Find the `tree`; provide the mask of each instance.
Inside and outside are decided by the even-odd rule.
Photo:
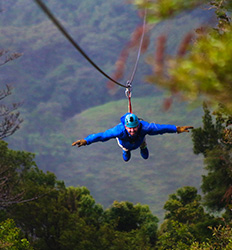
[[[19,129],[19,125],[21,124],[23,120],[19,117],[20,113],[17,111],[16,112],[17,108],[22,104],[18,103],[12,103],[12,105],[8,105],[3,103],[3,100],[12,93],[12,87],[8,85],[6,85],[6,89],[4,90],[0,90],[0,140],[11,135],[17,130]],[[0,50],[0,67],[8,62],[13,60],[21,56],[21,54],[19,53],[9,53],[9,51],[5,50]]]
[[[170,219],[183,223],[194,223],[201,220],[203,218],[204,214],[203,208],[200,204],[201,196],[197,194],[197,189],[193,187],[187,187],[184,187],[177,190],[176,194],[173,194],[169,195],[169,200],[165,203],[164,208],[167,211],[165,215],[165,219]]]
[[[165,230],[165,232],[161,233],[158,238],[158,242],[157,247],[158,250],[172,250],[176,249],[181,250],[189,249],[190,245],[194,242],[195,238],[187,224],[180,223],[176,221],[170,220],[168,224],[168,229]]]
[[[116,202],[108,209],[104,212],[94,205],[93,200],[87,195],[82,198],[81,206],[78,210],[78,214],[73,214],[72,220],[62,236],[61,236],[64,249],[113,249],[122,249],[126,250],[135,249],[153,249],[156,242],[157,218],[151,214],[148,206],[143,206],[139,204],[135,205],[129,202]],[[78,222],[82,224],[75,224]],[[72,240],[70,242],[70,236]]]
[[[219,116],[214,123],[211,113],[206,104],[204,104],[203,107],[204,112],[204,116],[202,118],[203,127],[195,128],[192,134],[193,142],[194,142],[194,146],[193,150],[195,154],[199,154],[202,153],[205,157],[209,151],[215,148],[215,146],[219,145],[220,143],[219,139],[223,136],[222,135],[224,128],[222,118],[221,120]]]
[[[214,113],[215,119],[213,119],[208,108],[205,105],[204,109],[205,113],[203,117],[203,126],[200,128],[194,129],[192,135],[194,146],[194,152],[197,154],[203,154],[205,159],[205,168],[207,171],[207,175],[203,175],[202,186],[202,190],[205,195],[204,198],[204,204],[209,208],[216,211],[220,211],[225,209],[229,212],[231,205],[231,199],[230,199],[232,192],[231,184],[232,180],[231,170],[232,154],[232,142],[227,136],[225,132],[231,131],[228,125],[231,124],[231,115],[225,112],[225,110],[221,108],[218,112]]]
[[[149,210],[148,206],[138,204],[134,205],[128,202],[115,202],[112,207],[104,211],[101,205],[96,204],[88,189],[84,187],[72,187],[66,188],[61,186],[40,198],[29,203],[22,203],[16,204],[8,209],[8,215],[15,220],[25,233],[33,246],[37,249],[45,250],[48,249],[60,250],[67,249],[91,249],[95,250],[102,249],[122,249],[126,250],[135,249],[153,249],[156,243],[157,219]],[[32,173],[31,178],[31,182],[27,183],[31,186],[31,195],[32,195],[49,185],[52,189],[54,181],[54,176],[46,175],[41,172],[39,173]]]
[[[232,238],[232,230],[230,225],[226,225],[228,226],[219,226],[214,228],[210,227],[211,231],[212,229],[213,236],[211,239],[204,242],[203,243],[195,242],[192,244],[190,250],[212,250],[210,249],[219,250],[230,250],[232,247],[231,236]]]
[[[52,249],[56,250],[61,249],[87,249],[83,246],[89,246],[90,249],[102,249],[99,245],[99,240],[100,236],[97,232],[100,226],[100,223],[103,210],[101,206],[95,203],[94,199],[91,197],[88,189],[84,187],[80,187],[76,188],[72,187],[66,188],[62,182],[57,182],[54,174],[50,173],[45,174],[41,171],[37,171],[30,174],[30,181],[27,185],[31,187],[30,195],[34,196],[39,192],[46,194],[42,197],[29,203],[20,203],[8,209],[8,215],[15,220],[17,224],[21,227],[34,247],[41,250]]]
[[[25,192],[23,196],[23,200],[31,202],[20,202],[13,204],[7,208],[6,215],[14,220],[23,231],[31,243],[36,248],[41,247],[41,249],[59,249],[57,239],[63,225],[66,221],[66,212],[60,205],[59,198],[59,193],[64,192],[65,188],[64,183],[56,180],[56,176],[50,172],[45,173],[37,167],[29,169],[24,177],[24,188]]]
[[[4,208],[10,205],[18,202],[22,202],[25,192],[25,177],[27,173],[31,168],[35,166],[34,158],[34,154],[29,153],[21,151],[16,151],[8,149],[6,142],[0,140],[0,208]]]
[[[134,232],[136,233],[138,240],[141,235],[144,240],[143,244],[153,246],[155,246],[157,238],[158,219],[151,213],[148,206],[139,204],[135,205],[129,202],[119,202],[115,201],[112,206],[112,207],[106,210],[106,222],[112,225],[115,230],[121,232]]]
[[[27,239],[21,237],[20,232],[21,234],[21,230],[15,226],[14,220],[8,219],[7,220],[0,223],[0,249],[7,250],[33,250],[33,248],[32,248],[27,240]]]
[[[158,245],[158,250],[167,249],[189,249],[193,242],[197,240],[201,242],[202,241],[212,237],[211,231],[208,228],[209,225],[214,226],[220,223],[220,221],[209,214],[205,213],[204,209],[200,202],[201,202],[201,196],[197,192],[196,188],[187,186],[182,188],[178,189],[176,193],[170,195],[168,201],[165,203],[164,208],[166,210],[165,219],[159,230]]]
[[[159,1],[135,0],[134,2],[137,7],[142,9],[147,8],[148,12],[148,22],[155,24],[165,19],[170,18],[184,10],[191,9],[204,4],[204,9],[209,10],[214,10],[218,20],[214,27],[199,27],[196,32],[192,32],[186,35],[180,44],[177,54],[174,56],[167,55],[165,49],[167,37],[162,34],[157,42],[157,48],[154,59],[148,61],[153,69],[153,74],[147,77],[147,81],[153,84],[157,84],[169,90],[173,97],[178,97],[185,100],[199,102],[202,98],[210,103],[222,103],[232,113],[231,88],[231,78],[232,80],[231,67],[232,62],[231,60],[232,46],[230,42],[232,38],[232,32],[231,20],[228,13],[232,7],[231,1],[223,1],[219,0],[211,1],[200,1],[196,0],[190,1],[181,0],[177,1]]]

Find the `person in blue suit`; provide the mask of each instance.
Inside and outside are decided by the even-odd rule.
[[[131,157],[131,151],[140,148],[140,153],[143,159],[148,159],[149,153],[146,142],[145,137],[147,135],[155,135],[169,133],[176,133],[189,132],[189,128],[190,129],[194,128],[191,126],[184,126],[180,127],[180,126],[160,124],[152,123],[148,123],[147,121],[139,120],[135,114],[127,113],[121,117],[121,123],[120,123],[114,127],[109,129],[104,132],[89,135],[84,139],[78,140],[71,145],[79,147],[92,144],[93,143],[101,141],[102,142],[110,140],[108,139],[116,138],[118,145],[122,148],[124,161],[129,161]]]

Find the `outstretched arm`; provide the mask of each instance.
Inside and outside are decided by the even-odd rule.
[[[143,122],[143,127],[147,132],[147,134],[152,135],[162,134],[167,133],[176,133],[189,132],[189,129],[193,129],[193,127],[191,126],[178,126],[166,124],[161,124],[151,123]]]
[[[76,146],[77,145],[79,147],[91,144],[92,143],[101,141],[103,142],[113,138],[117,137],[121,132],[120,126],[116,126],[116,127],[109,129],[104,132],[98,133],[96,134],[92,134],[88,136],[84,139],[78,140],[77,141],[72,143],[72,146]]]

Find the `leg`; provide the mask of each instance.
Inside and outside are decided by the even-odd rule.
[[[119,139],[116,137],[117,142],[120,147],[121,149],[122,147],[123,154],[123,158],[125,162],[126,160],[126,162],[130,160],[131,156],[131,154],[129,150],[123,147],[120,143]]]
[[[144,140],[140,147],[140,153],[143,159],[148,159],[149,157],[149,152],[147,148],[147,145],[145,139]]]
[[[126,162],[130,160],[131,155],[130,151],[127,151],[123,150],[123,158],[125,162],[126,160]]]

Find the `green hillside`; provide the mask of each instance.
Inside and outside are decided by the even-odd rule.
[[[175,192],[176,189],[185,185],[191,185],[199,187],[203,171],[202,166],[202,158],[193,154],[192,147],[191,134],[168,134],[160,136],[151,137],[147,137],[148,146],[150,153],[150,158],[146,161],[141,158],[138,150],[132,152],[132,159],[126,164],[122,159],[121,150],[114,139],[107,142],[94,144],[81,148],[71,147],[71,143],[77,139],[85,138],[90,133],[103,131],[118,124],[121,116],[127,112],[127,100],[122,101],[113,102],[87,110],[66,121],[62,132],[67,138],[67,145],[62,145],[71,149],[56,166],[55,173],[59,178],[64,180],[67,185],[77,186],[80,185],[86,186],[97,201],[107,207],[112,204],[114,200],[120,201],[125,200],[138,203],[148,204],[153,212],[161,218],[163,205],[169,194]],[[163,124],[188,125],[199,126],[201,121],[201,110],[188,110],[183,103],[174,104],[171,111],[167,112],[162,111],[162,98],[151,97],[147,98],[133,98],[134,112],[140,117],[150,122],[154,121]]]
[[[76,113],[107,102],[124,98],[124,94],[119,91],[111,97],[106,88],[108,80],[89,64],[83,57],[63,36],[33,1],[23,0],[11,0],[3,2],[1,7],[5,10],[1,13],[0,24],[0,30],[1,48],[22,53],[23,56],[4,67],[4,74],[0,75],[1,83],[12,83],[15,87],[15,99],[24,102],[25,113],[31,112],[39,118],[43,104],[52,113],[56,109],[56,114],[65,119],[70,118]],[[110,0],[106,1],[100,0],[95,1],[79,0],[77,4],[75,0],[61,1],[50,0],[46,3],[73,38],[102,70],[111,76],[115,69],[115,63],[123,49],[128,43],[133,32],[142,22],[134,5],[126,4],[124,0]],[[157,89],[144,82],[145,76],[149,74],[152,69],[145,61],[149,55],[154,56],[158,36],[167,34],[167,54],[175,54],[181,40],[186,33],[210,22],[212,13],[201,9],[197,9],[179,16],[172,20],[163,22],[150,29],[150,45],[147,52],[140,59],[134,82],[137,86],[133,90],[133,96],[142,97],[150,95],[157,95]],[[130,52],[127,62],[125,76],[119,81],[124,84],[130,78],[138,51]]]

